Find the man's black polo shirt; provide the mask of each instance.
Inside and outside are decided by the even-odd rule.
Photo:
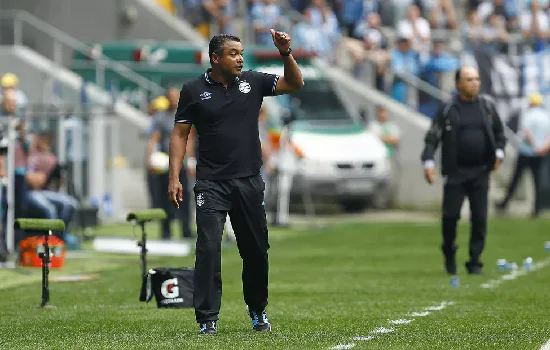
[[[184,84],[181,91],[178,107],[175,117],[175,123],[192,123],[196,127],[199,145],[197,167],[197,180],[221,180],[245,177],[258,174],[262,165],[261,146],[259,136],[258,122],[259,112],[264,97],[274,95],[279,77],[275,75],[251,71],[242,72],[240,76],[235,78],[226,88],[221,84],[211,79],[208,74],[210,68],[206,73],[195,79]]]

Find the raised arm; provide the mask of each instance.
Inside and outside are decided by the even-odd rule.
[[[291,37],[287,33],[281,32],[276,32],[272,29],[270,29],[274,44],[278,49],[282,56],[284,67],[284,76],[279,78],[276,84],[274,95],[279,95],[291,93],[300,90],[304,85],[304,83],[301,72],[297,63],[289,52],[290,48]]]

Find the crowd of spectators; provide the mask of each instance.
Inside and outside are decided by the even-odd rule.
[[[70,227],[79,204],[75,197],[62,190],[67,180],[64,175],[63,166],[58,160],[52,140],[55,136],[56,131],[48,127],[44,128],[33,120],[27,120],[29,105],[26,95],[19,85],[19,79],[14,73],[5,73],[0,79],[0,117],[2,121],[0,137],[0,191],[0,216],[1,220],[0,231],[0,262],[5,261],[7,244],[6,240],[8,203],[7,196],[8,171],[14,171],[14,199],[13,206],[15,218],[24,217],[30,217],[54,219],[62,219],[65,223],[68,231],[60,233],[60,237],[69,245],[77,244],[77,238],[69,233]],[[14,144],[7,141],[7,124],[9,120],[16,120],[16,138]],[[7,159],[7,151],[8,147],[14,147],[14,169],[10,168]],[[21,233],[16,232],[16,242],[23,238]]]
[[[544,50],[550,41],[550,0],[542,0],[284,0],[157,0],[161,3],[171,2],[174,12],[183,15],[207,38],[214,33],[213,28],[220,32],[236,30],[232,25],[244,9],[244,30],[240,33],[252,33],[250,40],[259,45],[272,45],[268,29],[273,27],[290,32],[293,36],[294,46],[317,53],[319,57],[341,65],[343,60],[341,53],[345,52],[350,70],[356,77],[386,92],[399,101],[417,106],[422,113],[432,116],[435,104],[434,96],[426,93],[426,89],[410,89],[411,79],[417,82],[421,80],[435,87],[444,89],[452,71],[459,65],[458,54],[479,47],[497,53],[535,51]]]

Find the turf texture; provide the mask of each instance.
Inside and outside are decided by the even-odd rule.
[[[223,297],[217,336],[198,336],[193,310],[158,310],[154,302],[147,304],[138,302],[140,283],[138,257],[101,254],[85,250],[81,256],[68,257],[65,269],[52,271],[51,277],[96,272],[101,276],[96,280],[80,282],[54,282],[50,283],[52,309],[34,309],[40,301],[40,269],[0,270],[0,349],[225,349],[328,349],[340,344],[341,348],[373,349],[539,349],[550,337],[550,265],[501,284],[495,289],[480,288],[484,282],[501,279],[504,272],[497,270],[496,260],[502,257],[520,264],[528,255],[537,263],[550,258],[544,250],[544,241],[550,241],[550,222],[544,219],[534,220],[502,219],[490,222],[486,250],[484,254],[485,272],[482,276],[467,276],[463,263],[467,260],[468,224],[460,226],[458,255],[460,287],[451,287],[449,277],[444,273],[440,249],[440,232],[438,223],[379,223],[336,225],[320,230],[271,230],[269,305],[267,311],[274,330],[270,333],[259,334],[252,331],[242,296],[240,259],[235,245],[223,250]],[[193,255],[183,258],[151,258],[148,266],[193,266]],[[444,301],[454,303],[425,317],[410,317],[408,313],[421,311]],[[127,225],[102,228],[97,234],[131,235]],[[414,320],[409,324],[391,325],[389,321],[399,319]],[[372,334],[381,327],[394,330],[390,333]]]

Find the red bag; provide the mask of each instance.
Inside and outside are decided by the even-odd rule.
[[[20,260],[20,266],[41,267],[42,265],[42,260],[38,254],[45,251],[45,235],[39,236],[32,236],[20,241],[20,252],[19,256]],[[64,241],[55,236],[49,236],[48,241],[50,252],[50,259],[49,268],[62,268],[64,264],[64,260],[66,255],[66,249],[64,243]]]

